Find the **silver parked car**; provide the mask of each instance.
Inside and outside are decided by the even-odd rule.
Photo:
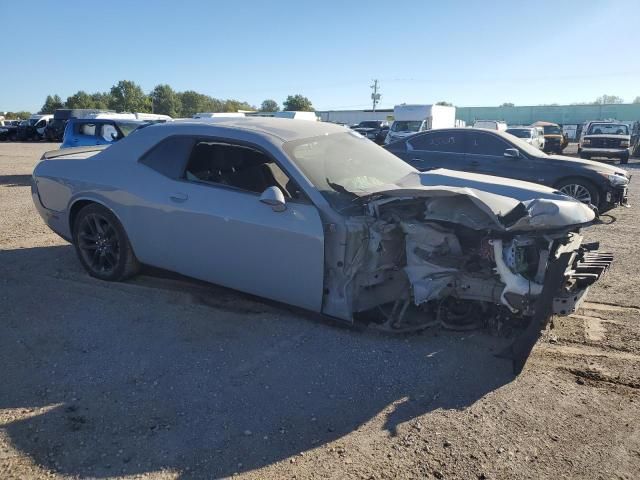
[[[580,228],[591,223],[595,213],[587,206],[550,188],[511,179],[439,169],[422,173],[352,130],[328,123],[266,118],[225,118],[205,122],[179,121],[145,127],[109,147],[76,148],[46,153],[33,171],[33,200],[46,225],[75,245],[80,262],[92,276],[108,281],[122,280],[136,273],[141,262],[351,322],[358,318],[385,330],[412,330],[439,322],[455,328],[471,328],[496,317],[521,324],[531,319],[534,332],[551,313],[572,313],[588,288],[609,267],[610,257],[595,252],[597,245],[581,245]]]

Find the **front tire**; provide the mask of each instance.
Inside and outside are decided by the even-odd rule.
[[[124,229],[114,214],[106,208],[97,204],[89,204],[81,209],[77,215],[73,225],[73,242],[80,262],[91,276],[107,281],[121,281],[134,275],[139,269],[139,264],[132,249]]]
[[[627,154],[622,156],[621,155],[620,162],[622,164],[628,164],[629,158],[629,154]]]
[[[556,187],[559,191],[580,201],[598,207],[600,202],[599,192],[596,186],[588,180],[580,178],[568,178],[556,185]]]

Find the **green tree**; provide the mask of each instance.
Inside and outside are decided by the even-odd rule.
[[[279,106],[275,100],[271,99],[267,99],[262,102],[261,106],[260,111],[265,112],[275,112],[279,111]]]
[[[152,109],[154,113],[168,115],[174,118],[179,116],[182,109],[179,95],[168,85],[161,85],[156,86],[150,95],[152,103]]]
[[[47,96],[44,104],[40,110],[39,114],[53,114],[56,109],[63,108],[64,104],[58,94],[52,96],[50,95]]]
[[[111,95],[106,92],[97,92],[90,95],[93,103],[93,108],[105,110],[109,108],[109,105],[111,101]]]
[[[18,111],[14,112],[5,112],[5,114],[4,115],[6,119],[15,120],[19,119],[22,120],[28,119],[32,114],[31,112],[25,111]]]
[[[640,104],[640,96],[637,96],[633,101],[634,104]]]
[[[290,111],[314,111],[311,101],[306,97],[298,94],[291,96],[290,94],[287,98],[283,103],[283,110]]]
[[[255,107],[247,103],[247,102],[230,99],[222,101],[223,107],[222,107],[224,112],[237,112],[241,110],[247,110],[252,111],[256,110]]]
[[[66,99],[65,105],[67,108],[74,109],[80,109],[95,108],[94,101],[90,95],[83,90],[77,92],[71,96]]]
[[[180,112],[180,116],[185,117],[191,117],[195,114],[201,112],[221,111],[221,106],[214,108],[215,106],[212,98],[197,92],[189,90],[177,94],[181,107]]]
[[[121,80],[111,88],[110,95],[109,108],[121,112],[151,112],[151,102],[149,97],[145,94],[140,86],[131,81],[125,80]]]
[[[506,102],[500,105],[502,107],[515,107],[515,104],[510,102]]]
[[[453,106],[453,104],[449,102],[444,101],[440,101],[436,103],[436,105],[447,106]]]
[[[597,105],[600,104],[620,104],[624,103],[624,99],[618,96],[612,95],[603,95],[599,97],[592,103]]]

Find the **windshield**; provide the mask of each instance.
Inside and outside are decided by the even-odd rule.
[[[286,153],[334,208],[338,210],[350,204],[356,197],[367,194],[369,189],[388,184],[393,184],[416,170],[399,158],[355,132],[345,132],[286,142],[283,147]]]
[[[358,128],[379,128],[380,126],[380,122],[372,121],[363,121],[358,124]]]
[[[139,122],[116,122],[117,127],[118,126],[122,133],[124,137],[128,136],[129,134],[145,123]]]
[[[559,135],[563,133],[558,125],[545,125],[544,127],[543,125],[544,134]]]
[[[590,124],[590,126],[587,134],[598,134],[621,135],[628,135],[629,133],[628,126],[624,124],[600,123]]]
[[[398,132],[418,132],[423,121],[395,121],[391,127],[391,131]]]
[[[531,138],[532,136],[532,132],[530,129],[522,128],[511,128],[506,130],[506,132],[519,138]]]

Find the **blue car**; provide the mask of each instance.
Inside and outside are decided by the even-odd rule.
[[[110,119],[79,119],[73,118],[68,121],[65,129],[61,148],[102,145],[109,145],[125,137],[138,128],[149,123],[145,121]]]

